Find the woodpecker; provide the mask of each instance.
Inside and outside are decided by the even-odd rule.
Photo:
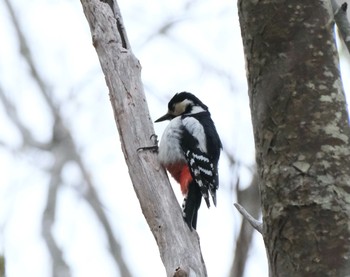
[[[200,101],[197,97],[188,92],[182,92],[174,95],[168,104],[168,112],[163,116],[156,120],[155,122],[170,120],[170,122],[164,131],[160,143],[158,151],[158,156],[160,162],[180,185],[182,194],[184,195],[184,201],[182,206],[184,219],[191,230],[196,228],[198,211],[203,196],[208,208],[210,207],[209,193],[211,195],[213,204],[216,206],[216,191],[219,185],[218,168],[218,163],[222,144],[207,106]]]

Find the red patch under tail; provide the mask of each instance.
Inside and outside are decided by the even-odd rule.
[[[188,187],[190,182],[192,181],[192,177],[188,166],[186,165],[188,164],[177,164],[173,165],[170,165],[166,166],[167,169],[173,177],[180,185],[182,194],[187,195],[188,191]]]

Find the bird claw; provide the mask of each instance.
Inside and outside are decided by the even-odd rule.
[[[158,136],[156,134],[152,134],[149,139],[153,141],[155,145],[158,145]]]
[[[152,134],[150,137],[150,141],[151,139],[155,145],[151,146],[149,146],[141,147],[137,148],[137,152],[140,151],[142,151],[149,150],[153,152],[157,152],[158,150],[158,136],[156,134]]]
[[[151,146],[141,147],[137,148],[137,151],[151,150],[153,152],[157,152],[158,150],[158,145],[153,145],[155,146]]]

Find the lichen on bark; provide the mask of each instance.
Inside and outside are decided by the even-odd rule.
[[[344,276],[350,272],[350,160],[349,141],[350,133],[345,100],[340,77],[338,57],[334,39],[330,2],[317,0],[269,1],[240,0],[238,4],[242,34],[246,59],[250,102],[256,147],[258,169],[261,179],[260,186],[264,224],[264,238],[269,260],[271,276]]]

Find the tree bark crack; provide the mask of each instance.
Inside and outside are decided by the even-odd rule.
[[[124,27],[120,19],[118,18],[116,19],[117,23],[117,28],[119,32],[120,37],[122,42],[122,46],[124,49],[128,49],[127,41],[124,33],[125,33]]]

